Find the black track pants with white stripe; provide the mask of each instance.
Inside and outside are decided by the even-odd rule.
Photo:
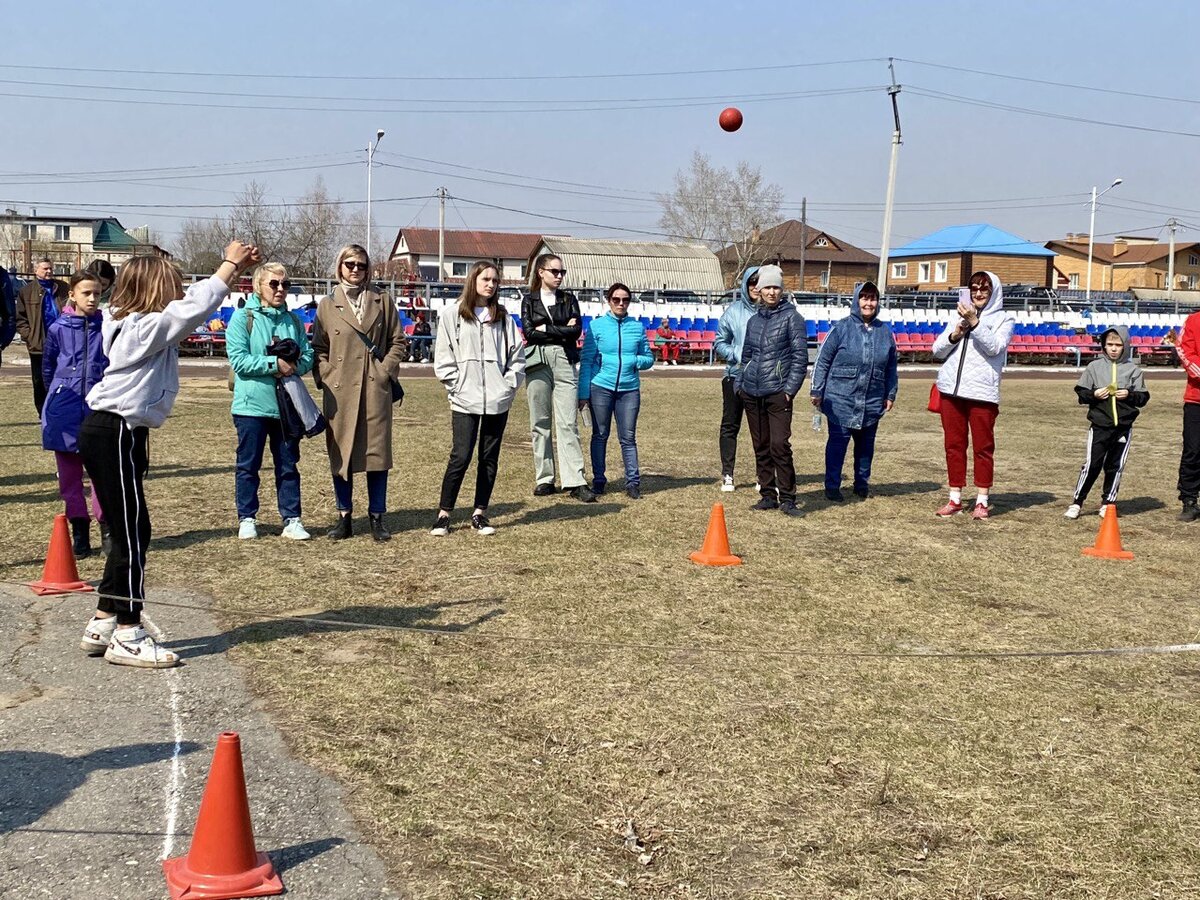
[[[120,626],[139,623],[145,594],[144,575],[146,552],[151,536],[151,523],[142,485],[148,468],[148,449],[149,431],[147,427],[130,428],[120,416],[106,412],[93,412],[82,422],[78,440],[79,450],[110,529],[112,549],[106,560],[104,574],[99,586],[100,598],[97,609],[116,614]]]
[[[1104,473],[1102,504],[1115,503],[1131,443],[1132,425],[1111,427],[1092,425],[1088,433],[1086,458],[1081,470],[1074,495],[1074,504],[1083,504],[1102,469]]]

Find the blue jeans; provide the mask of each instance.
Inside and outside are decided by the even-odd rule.
[[[614,391],[592,384],[590,402],[593,428],[590,445],[594,484],[602,488],[607,483],[606,472],[606,450],[614,413],[616,418],[618,438],[621,447],[627,486],[640,486],[640,475],[636,442],[636,425],[640,407],[640,390]]]
[[[365,473],[368,493],[368,512],[372,515],[383,515],[386,511],[387,500],[388,470],[370,471]],[[335,474],[333,479],[336,507],[340,512],[350,512],[353,508],[353,473],[349,479],[344,479]]]
[[[839,490],[842,482],[842,471],[848,446],[853,438],[854,489],[859,491],[868,489],[875,445],[878,422],[860,429],[845,429],[831,417],[827,418],[828,436],[825,452],[825,487],[829,490]]]
[[[275,483],[279,513],[283,520],[301,517],[300,477],[298,467],[300,452],[298,439],[290,440],[284,438],[280,422],[277,418],[233,415],[238,440],[237,447],[235,488],[238,519],[256,518],[259,508],[260,471],[266,446],[269,445],[274,464]]]

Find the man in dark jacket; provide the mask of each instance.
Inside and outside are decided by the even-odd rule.
[[[36,278],[21,289],[16,302],[16,328],[25,344],[30,360],[35,406],[40,417],[46,394],[46,387],[42,372],[42,353],[48,328],[58,317],[67,300],[68,290],[67,285],[53,278],[53,264],[47,257],[39,260],[35,269]]]
[[[802,386],[807,370],[808,359],[806,323],[792,302],[782,302],[782,269],[770,264],[759,269],[758,285],[762,304],[747,323],[741,359],[743,367],[737,377],[736,388],[743,401],[754,448],[761,498],[752,508],[759,510],[780,509],[785,515],[797,516],[795,475],[790,439],[794,398]]]

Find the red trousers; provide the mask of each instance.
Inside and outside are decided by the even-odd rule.
[[[659,343],[659,348],[661,352],[663,362],[666,363],[669,359],[678,362],[680,357],[681,343]]]
[[[965,487],[967,475],[968,430],[974,458],[974,484],[980,489],[991,489],[994,477],[994,429],[999,410],[998,404],[943,395],[941,399],[941,416],[949,486],[955,488]]]

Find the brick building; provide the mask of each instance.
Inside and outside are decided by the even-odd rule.
[[[1152,238],[1119,235],[1114,241],[1093,243],[1091,290],[1125,291],[1134,288],[1164,289],[1167,285],[1170,244],[1157,242]],[[1045,246],[1055,254],[1054,261],[1058,288],[1081,289],[1087,288],[1088,234],[1068,234],[1065,240],[1048,242]],[[1175,250],[1175,289],[1200,290],[1200,242],[1177,242]]]
[[[971,274],[981,270],[993,271],[1004,284],[1026,284],[1049,287],[1054,284],[1054,251],[987,224],[972,224],[947,227],[891,251],[889,255],[887,288],[894,291],[905,288],[920,290],[951,290],[966,284]]]
[[[755,244],[759,251],[754,254],[760,262],[774,262],[783,269],[785,290],[830,293],[851,293],[856,284],[873,279],[877,276],[878,257],[873,254],[818,228],[793,219],[761,232]],[[728,287],[739,277],[736,252],[730,247],[717,252]],[[804,250],[804,285],[800,283],[800,263],[802,246]]]

